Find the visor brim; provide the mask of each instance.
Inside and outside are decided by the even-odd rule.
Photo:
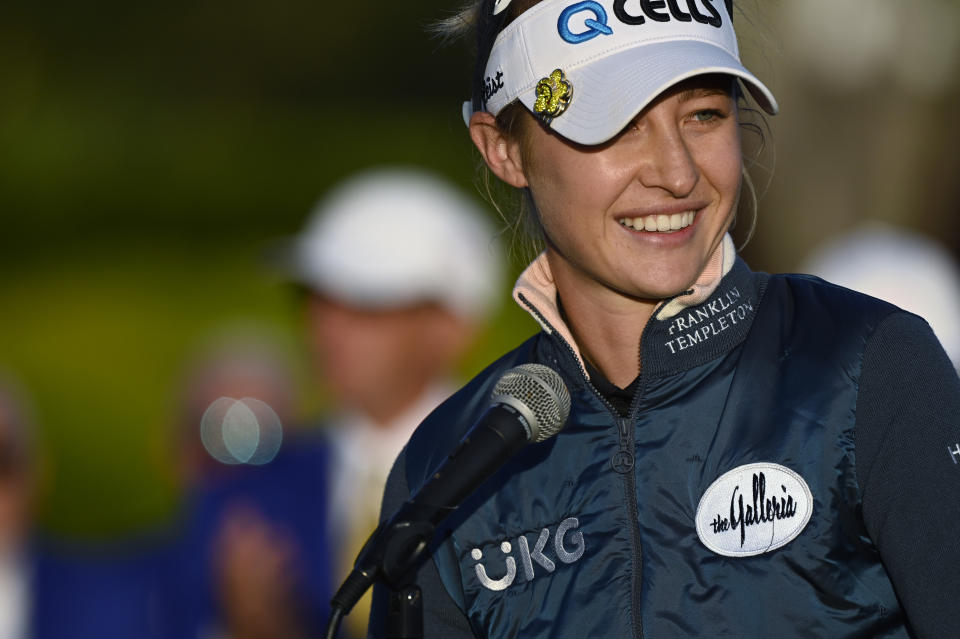
[[[583,145],[601,144],[613,138],[661,93],[678,83],[696,76],[708,74],[725,74],[739,78],[761,108],[772,116],[780,110],[771,91],[732,55],[722,48],[706,42],[691,40],[652,43],[644,46],[628,48],[570,70],[561,69],[573,87],[573,97],[567,109],[551,121],[550,128],[567,139]],[[521,94],[518,99],[532,112],[536,96],[535,90],[531,89]]]

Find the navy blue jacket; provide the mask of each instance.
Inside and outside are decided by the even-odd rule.
[[[570,419],[557,437],[524,449],[466,501],[445,524],[432,558],[416,577],[425,594],[427,637],[854,637],[956,636],[951,616],[960,597],[960,560],[954,544],[960,524],[960,469],[948,446],[960,437],[960,380],[925,322],[890,305],[809,277],[756,274],[738,260],[706,302],[649,322],[642,338],[642,372],[626,417],[590,381],[574,347],[532,307],[546,329],[488,368],[425,420],[398,461],[384,500],[385,517],[422,484],[487,407],[492,386],[507,369],[527,361],[548,364],[560,373],[573,396]],[[384,592],[376,592],[371,636],[384,635]]]

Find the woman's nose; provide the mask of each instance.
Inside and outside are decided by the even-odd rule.
[[[642,124],[643,135],[639,148],[641,158],[637,174],[640,182],[646,187],[663,189],[676,198],[686,197],[693,191],[700,177],[699,169],[678,126],[673,122],[648,122]]]

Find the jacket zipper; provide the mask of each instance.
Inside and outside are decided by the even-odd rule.
[[[636,479],[633,471],[635,460],[633,452],[633,437],[632,418],[617,418],[620,441],[620,451],[614,455],[613,463],[615,471],[621,475],[626,485],[626,496],[631,525],[630,530],[634,556],[632,580],[632,598],[631,617],[639,639],[643,639],[643,630],[640,601],[642,578],[643,557],[639,531],[639,511],[636,494]]]
[[[584,381],[594,394],[606,407],[617,423],[619,440],[619,450],[611,457],[611,466],[623,478],[630,522],[630,535],[634,559],[632,563],[631,588],[631,619],[635,632],[635,639],[644,638],[641,610],[641,594],[643,557],[639,526],[639,509],[636,490],[636,477],[633,471],[635,463],[633,431],[632,425],[635,420],[643,385],[642,378],[638,390],[638,395],[634,399],[629,412],[630,417],[620,417],[618,412],[590,381],[584,368],[580,366]],[[564,344],[576,362],[578,360],[576,353],[571,345],[557,335],[560,342]]]
[[[617,423],[619,439],[619,450],[612,456],[611,463],[614,470],[623,477],[630,520],[630,535],[635,559],[632,563],[631,590],[631,619],[635,632],[635,639],[643,639],[641,604],[642,570],[643,558],[639,527],[639,510],[636,492],[636,479],[633,470],[635,463],[633,432],[632,425],[638,412],[639,400],[644,388],[642,371],[638,392],[631,404],[628,418],[621,417],[616,409],[591,382],[573,347],[556,331],[552,329],[552,336],[564,345],[578,367],[585,382],[592,392],[606,407]],[[520,298],[530,311],[538,317],[544,325],[552,327],[538,310],[521,293]],[[650,323],[644,329],[641,338],[642,343]]]

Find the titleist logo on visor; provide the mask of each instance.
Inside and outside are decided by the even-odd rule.
[[[498,70],[494,77],[486,76],[483,89],[483,100],[485,104],[491,97],[504,88],[503,74],[503,70]]]
[[[613,9],[616,19],[627,26],[643,25],[649,20],[656,22],[694,22],[719,28],[723,25],[722,13],[713,5],[714,0],[614,0]],[[588,0],[571,5],[562,12],[558,21],[558,31],[562,39],[572,44],[577,44],[588,41],[601,35],[613,35],[606,10],[599,2]]]

